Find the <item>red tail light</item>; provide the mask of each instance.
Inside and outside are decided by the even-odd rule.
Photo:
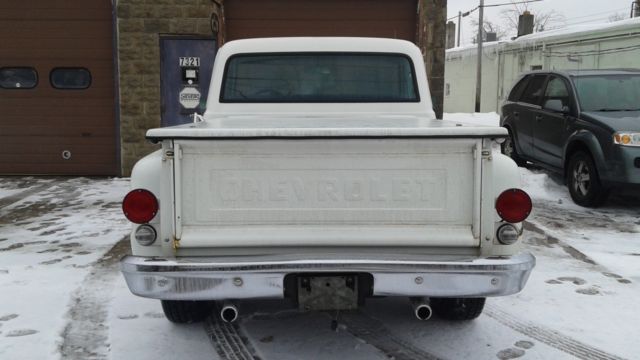
[[[500,217],[505,221],[511,223],[517,223],[525,220],[530,214],[532,207],[532,201],[528,194],[522,190],[513,188],[503,191],[496,201],[495,207]]]
[[[157,213],[159,208],[157,198],[150,191],[143,189],[136,189],[129,192],[125,197],[122,204],[123,212],[127,219],[134,223],[141,224],[146,223],[153,219]]]

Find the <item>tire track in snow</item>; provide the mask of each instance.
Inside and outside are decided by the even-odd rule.
[[[108,313],[108,305],[112,297],[111,290],[116,279],[119,275],[118,267],[120,258],[129,251],[129,239],[126,235],[108,251],[92,268],[72,297],[72,305],[67,313],[68,323],[61,334],[62,340],[59,350],[63,359],[79,360],[90,359],[107,359],[109,350],[107,317]]]
[[[8,206],[18,202],[30,196],[45,190],[55,185],[53,182],[48,182],[32,187],[20,192],[1,198],[0,199],[0,209]]]
[[[520,319],[494,306],[487,304],[484,313],[500,323],[516,331],[556,349],[571,355],[579,359],[592,360],[624,360],[624,358],[606,352],[567,336],[559,332],[525,320]]]
[[[392,359],[399,360],[436,360],[441,358],[415,346],[411,343],[398,337],[394,334],[380,321],[360,312],[351,312],[340,314],[340,322],[346,326],[346,330],[354,336],[364,341],[370,345],[376,348]]]
[[[259,360],[260,358],[257,354],[255,349],[246,335],[239,326],[237,322],[227,323],[218,318],[219,310],[217,305],[213,310],[212,314],[205,320],[204,327],[209,338],[218,355],[225,360]]]

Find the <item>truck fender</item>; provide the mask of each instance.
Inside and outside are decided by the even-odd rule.
[[[521,189],[522,187],[519,169],[516,163],[510,158],[502,154],[494,153],[493,157],[492,166],[493,174],[499,174],[499,176],[493,176],[493,198],[496,199],[504,191],[508,189],[515,188]],[[501,220],[498,213],[494,211],[495,215],[494,216],[496,222]]]
[[[157,196],[159,196],[161,189],[161,181],[162,159],[161,150],[157,150],[139,160],[135,165],[132,171],[131,178],[131,188],[136,189],[140,188],[149,190]]]
[[[162,151],[158,150],[146,156],[137,162],[132,170],[131,179],[131,189],[145,189],[151,191],[156,197],[160,203],[160,208],[162,209],[161,183],[162,176]],[[162,255],[160,240],[149,246],[141,246],[135,240],[134,233],[139,225],[132,223],[130,239],[133,254],[141,256],[157,256]],[[160,233],[160,222],[162,210],[161,211],[148,223],[152,226]]]
[[[595,163],[598,172],[601,176],[606,173],[605,164],[605,160],[603,152],[599,142],[595,135],[591,132],[586,130],[578,130],[569,136],[568,140],[565,145],[563,153],[563,159],[564,177],[566,180],[568,162],[572,153],[579,149],[582,149],[589,152]]]

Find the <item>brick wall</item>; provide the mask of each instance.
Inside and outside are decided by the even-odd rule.
[[[418,14],[418,26],[416,38],[416,42],[422,51],[425,61],[426,70],[429,80],[431,94],[434,107],[438,118],[442,118],[444,94],[445,51],[446,45],[446,22],[447,0],[420,0]]]
[[[118,0],[116,7],[117,17],[119,80],[120,126],[121,138],[121,167],[123,176],[128,176],[135,162],[158,147],[145,141],[145,134],[147,129],[160,126],[160,67],[159,34],[190,34],[212,36],[210,20],[212,12],[219,13],[219,6],[213,0]]]

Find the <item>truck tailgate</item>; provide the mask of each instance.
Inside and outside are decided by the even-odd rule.
[[[181,247],[312,246],[422,246],[479,247],[479,216],[481,160],[476,153],[481,147],[482,139],[470,138],[445,139],[439,138],[261,139],[174,140],[174,231]]]

